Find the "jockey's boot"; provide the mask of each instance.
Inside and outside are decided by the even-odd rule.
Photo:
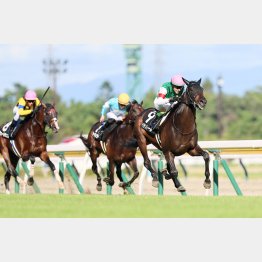
[[[18,127],[20,122],[19,120],[15,121],[17,120],[13,120],[7,132],[7,135],[8,133],[10,139],[14,139],[15,136],[18,130]]]
[[[151,136],[152,135],[155,136],[159,131],[159,125],[161,121],[162,117],[163,116],[165,112],[158,112],[156,115],[155,120],[154,118],[150,125],[151,131],[149,132]]]
[[[119,121],[116,122],[114,119],[108,119],[106,125],[105,123],[104,131],[102,135],[101,141],[102,140],[104,142],[105,142],[108,135],[117,127],[119,123],[118,123]]]

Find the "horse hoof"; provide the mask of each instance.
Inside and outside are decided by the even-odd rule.
[[[30,177],[27,182],[28,187],[29,186],[32,186],[34,183],[34,179],[31,177]]]
[[[186,192],[186,190],[182,185],[178,187],[177,190],[179,192]]]
[[[120,182],[119,185],[119,187],[124,188],[125,188],[125,183],[124,182]]]
[[[102,191],[102,185],[97,185],[96,187],[97,191]]]
[[[114,181],[111,181],[110,178],[107,177],[102,180],[108,185],[113,186],[114,185]]]
[[[157,188],[159,183],[158,180],[152,180],[152,186]]]
[[[103,179],[104,182],[108,184],[110,180],[107,176],[106,178]]]
[[[8,190],[6,190],[6,194],[9,195],[10,195],[10,191]]]
[[[209,182],[204,182],[204,184],[203,185],[205,189],[210,189],[211,187],[211,183]]]
[[[166,180],[169,180],[173,177],[169,174],[168,174],[164,175],[164,176]]]

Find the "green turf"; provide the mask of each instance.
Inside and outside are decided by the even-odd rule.
[[[145,196],[123,195],[124,196],[91,195],[3,195],[0,195],[0,217],[3,218],[249,218],[262,217],[262,197],[244,196],[245,197],[233,196],[206,197],[192,196]]]

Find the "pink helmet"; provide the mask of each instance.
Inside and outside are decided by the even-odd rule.
[[[30,90],[29,90],[25,93],[24,98],[27,100],[36,100],[37,96],[35,92],[36,91]]]
[[[176,75],[171,78],[171,83],[176,86],[184,86],[185,83],[184,82],[182,78],[182,76],[178,75]]]

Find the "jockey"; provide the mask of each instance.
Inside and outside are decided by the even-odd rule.
[[[165,82],[160,88],[158,92],[157,96],[154,100],[154,104],[155,108],[159,111],[156,115],[155,119],[151,122],[150,126],[152,131],[152,134],[155,135],[154,131],[158,132],[157,127],[159,123],[161,120],[161,116],[170,109],[172,105],[177,103],[178,100],[184,92],[185,90],[185,84],[183,80],[181,75],[176,75],[172,77],[170,82]]]
[[[39,105],[40,105],[40,101],[37,97],[36,93],[32,90],[27,90],[29,91],[26,91],[23,97],[19,98],[17,103],[15,107],[13,109],[14,116],[11,124],[8,131],[6,132],[8,133],[10,138],[13,139],[18,130],[18,126],[19,127],[22,120],[28,115],[32,113],[35,108]]]
[[[105,102],[103,106],[102,107],[100,121],[101,123],[104,122],[99,129],[99,139],[103,138],[101,139],[104,141],[107,135],[118,125],[122,123],[122,122],[125,118],[128,110],[128,106],[130,103],[130,99],[129,95],[125,93],[122,93],[117,97],[112,98]],[[106,115],[107,119],[104,123],[105,117]],[[106,128],[110,126],[112,127],[107,129]]]

